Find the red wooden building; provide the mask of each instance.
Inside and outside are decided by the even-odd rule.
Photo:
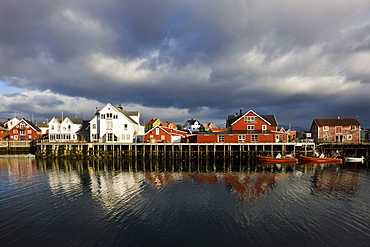
[[[277,123],[276,119],[274,115],[260,115],[255,112],[251,110],[244,114],[240,110],[240,114],[231,115],[227,116],[226,127],[227,127],[227,131],[193,135],[189,137],[189,141],[193,143],[263,143],[286,142],[288,141],[288,133],[284,132],[277,131]]]
[[[357,119],[353,118],[341,118],[338,116],[337,118],[327,119],[314,119],[312,123],[311,128],[312,137],[316,143],[360,143],[360,138],[361,126]]]
[[[31,140],[38,139],[42,138],[42,130],[36,126],[36,125],[29,121],[23,118],[22,120],[21,120],[15,125],[11,128],[9,132],[10,140]]]
[[[159,142],[169,142],[167,143],[181,142],[181,138],[183,138],[187,136],[187,132],[174,129],[162,126],[156,126],[145,133],[144,140],[144,142],[148,142],[152,141]]]
[[[9,138],[9,131],[5,128],[0,126],[0,140],[7,140],[5,139]]]

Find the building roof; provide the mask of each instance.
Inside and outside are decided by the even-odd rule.
[[[18,124],[22,122],[23,120],[25,122],[30,126],[36,131],[41,132],[41,129],[35,125],[35,124],[30,121],[29,121],[24,118],[18,123]]]
[[[189,119],[191,120],[187,120],[186,123],[190,123],[190,125],[194,125],[196,123],[201,123],[199,121],[194,119]]]
[[[314,119],[313,121],[319,126],[347,126],[354,125],[358,126],[361,125],[357,119],[353,118],[343,118],[337,117],[339,118],[323,119]]]
[[[81,119],[75,118],[65,117],[67,118],[74,124],[84,124],[82,123],[87,120],[84,119]]]
[[[37,123],[36,126],[40,128],[47,128],[50,126],[46,123]]]
[[[158,118],[154,118],[154,119],[149,120],[147,124],[145,125],[151,125],[158,121],[159,119]]]
[[[277,121],[275,115],[260,115],[251,110],[248,111],[248,112],[242,115],[234,114],[236,115],[227,115],[226,120],[226,127],[228,127],[230,126],[236,121],[243,116],[249,113],[250,112],[252,112],[257,116],[261,118],[269,123],[270,123],[270,125],[275,127],[278,126]]]
[[[89,120],[83,120],[83,121],[80,128],[76,133],[82,134],[83,133],[89,133],[89,131],[90,125]]]

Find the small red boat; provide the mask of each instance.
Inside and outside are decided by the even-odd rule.
[[[299,159],[303,162],[320,163],[342,163],[342,159],[340,158],[322,157],[314,157],[299,155]]]
[[[258,161],[268,163],[266,162],[275,163],[287,162],[290,163],[298,163],[298,159],[293,157],[279,157],[261,156],[257,155],[256,158],[257,156]]]

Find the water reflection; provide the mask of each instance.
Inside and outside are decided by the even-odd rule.
[[[265,246],[350,246],[353,241],[341,236],[350,235],[357,236],[357,246],[365,246],[370,240],[369,227],[367,223],[370,218],[369,210],[370,172],[365,163],[362,167],[342,164],[228,164],[224,163],[216,164],[177,162],[162,162],[115,160],[28,160],[0,160],[0,233],[0,242],[8,241],[13,246],[39,245],[44,246],[180,246],[208,245]]]
[[[0,176],[7,179],[18,182],[23,182],[21,181],[29,180],[33,178],[37,172],[37,163],[35,159],[21,158],[0,158]]]
[[[224,185],[226,190],[237,195],[242,199],[249,202],[255,202],[264,194],[271,191],[283,181],[290,177],[308,175],[312,184],[312,191],[323,193],[331,193],[336,192],[354,194],[360,189],[360,170],[352,167],[343,169],[340,164],[284,164],[272,163],[240,166],[236,169],[222,165],[224,172],[217,168],[217,172],[212,172],[207,169],[200,170],[200,166],[195,166],[180,164],[167,164],[163,166],[157,163],[130,162],[119,160],[98,161],[66,160],[40,160],[36,161],[32,159],[0,159],[0,168],[1,176],[14,181],[20,181],[31,178],[39,169],[47,174],[50,191],[56,196],[64,195],[74,197],[82,192],[86,185],[91,192],[92,197],[104,207],[110,207],[120,200],[128,200],[132,197],[139,195],[146,185],[156,189],[171,187],[173,183],[181,181],[188,181],[200,184],[215,184]]]

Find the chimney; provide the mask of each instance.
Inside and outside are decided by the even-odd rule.
[[[242,113],[243,111],[241,107],[240,110],[240,116],[244,115]]]
[[[337,119],[340,119],[340,116],[337,116]]]
[[[121,104],[117,107],[122,110],[123,110],[123,106]]]

